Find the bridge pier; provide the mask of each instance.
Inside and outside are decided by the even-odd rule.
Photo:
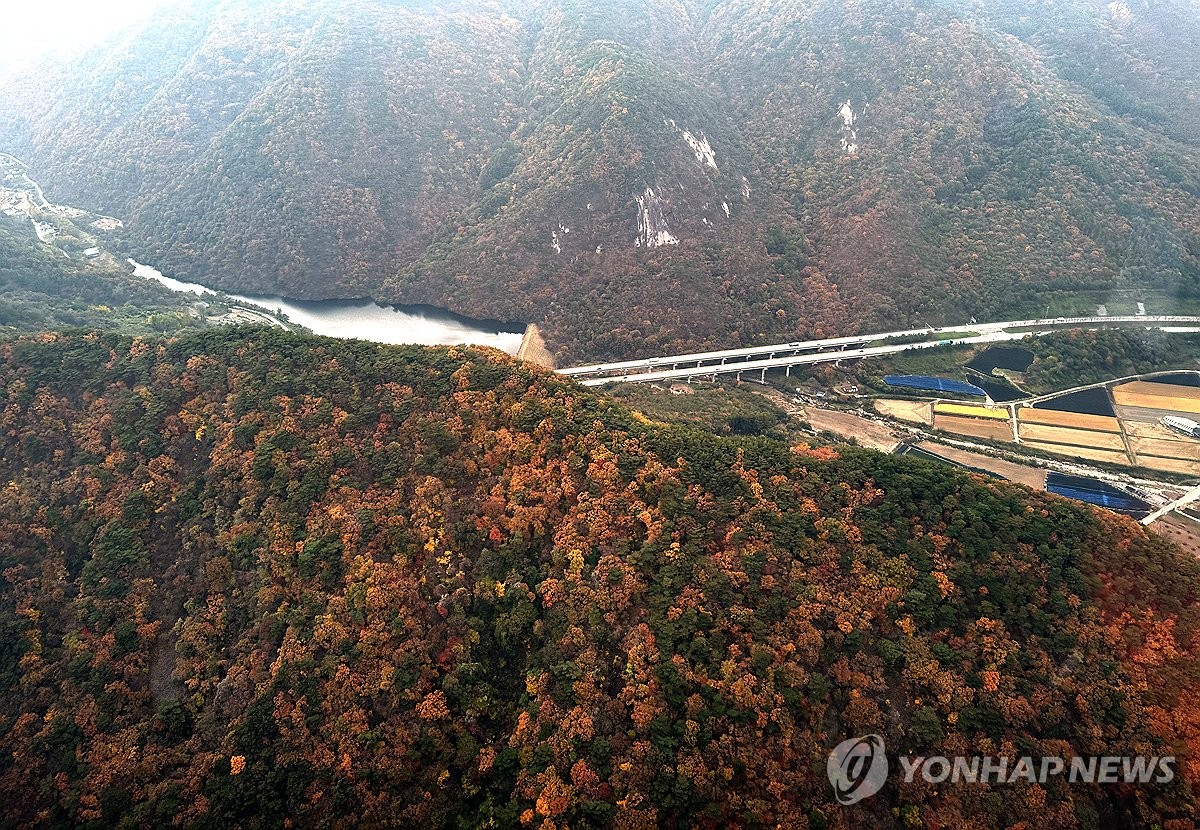
[[[975,336],[945,341],[918,340],[908,344],[884,343],[890,337],[932,334],[923,330],[886,333],[849,338],[833,338],[796,343],[669,356],[655,359],[573,367],[558,370],[561,374],[579,377],[586,386],[598,386],[643,374],[666,376],[657,379],[667,380],[693,369],[711,369],[710,373],[695,372],[695,378],[711,377],[715,380],[726,373],[732,374],[736,365],[756,362],[759,368],[784,368],[788,378],[793,367],[868,358],[919,348],[923,349],[969,342],[991,342],[995,340],[1033,336],[1037,330],[1049,328],[1110,326],[1123,323],[1141,328],[1157,328],[1169,333],[1200,332],[1200,316],[1166,316],[1146,315],[1133,317],[1064,318],[1039,321],[1013,321],[964,326],[965,330],[973,326],[983,332]],[[1028,332],[1007,331],[1028,327]],[[846,358],[847,352],[855,356]]]

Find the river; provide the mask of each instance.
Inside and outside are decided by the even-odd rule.
[[[520,348],[525,326],[473,319],[428,306],[389,306],[366,300],[299,301],[276,296],[237,295],[226,292],[226,296],[243,305],[285,315],[291,321],[321,335],[389,344],[448,345],[465,344],[491,346],[515,355]],[[53,241],[52,226],[37,221],[29,206],[31,200],[38,209],[67,216],[71,209],[48,203],[39,184],[28,176],[24,162],[6,153],[0,153],[0,166],[7,175],[0,187],[10,198],[6,199],[0,193],[0,204],[11,210],[23,212],[33,224],[40,240],[50,245]],[[174,291],[202,295],[216,292],[200,284],[184,282],[164,275],[154,267],[128,259],[136,276],[155,280]],[[92,218],[111,219],[97,214],[89,214]]]
[[[385,306],[369,300],[298,301],[276,296],[245,296],[226,292],[226,296],[238,302],[286,315],[289,320],[318,334],[347,339],[357,339],[386,344],[452,345],[463,344],[492,346],[513,355],[518,351],[524,334],[515,327],[493,321],[479,321],[426,307]],[[155,268],[130,259],[136,276],[155,280],[174,291],[202,295],[214,292],[203,285],[180,281],[164,275]]]

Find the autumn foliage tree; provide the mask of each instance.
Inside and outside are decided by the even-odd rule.
[[[1200,566],[1129,520],[938,466],[844,447],[789,446],[769,439],[724,439],[678,427],[649,426],[609,400],[489,350],[378,347],[267,331],[227,330],[160,342],[101,335],[44,336],[0,343],[0,816],[7,827],[334,825],[569,828],[839,826],[849,821],[824,778],[827,750],[846,736],[877,731],[897,754],[1179,755],[1179,776],[1171,785],[955,787],[893,781],[857,813],[876,827],[1182,825],[1194,814],[1200,727],[1194,707],[1200,679]]]

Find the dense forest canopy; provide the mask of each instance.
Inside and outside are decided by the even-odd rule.
[[[277,827],[290,826],[593,827],[1193,827],[1200,770],[1199,564],[1127,519],[947,468],[858,450],[719,436],[648,423],[613,402],[491,350],[380,347],[262,330],[223,329],[163,341],[110,334],[32,336],[0,344],[0,820],[12,827]],[[845,736],[878,732],[897,753],[1179,756],[1178,777],[1168,785],[939,786],[895,781],[851,813],[835,802],[824,773],[827,750]]]
[[[0,216],[0,332],[6,334],[80,328],[118,329],[128,333],[170,333],[199,323],[189,314],[185,299],[152,281],[132,276],[127,270],[106,262],[90,261],[78,256],[66,260],[61,250],[39,243],[28,221]]]
[[[126,218],[130,250],[170,274],[232,290],[306,298],[355,297],[438,305],[475,316],[539,322],[562,360],[786,341],[798,337],[1031,314],[1052,294],[1152,289],[1161,312],[1200,296],[1200,14],[1189,0],[855,0],[517,0],[398,3],[381,0],[189,0],[61,72],[44,65],[0,88],[0,146],[23,156],[59,200]]]
[[[763,828],[1193,828],[1200,805],[1200,563],[1128,518],[956,469],[807,438],[773,401],[716,387],[672,400],[643,386],[611,399],[491,349],[383,347],[260,328],[223,328],[225,300],[177,295],[124,269],[128,254],[181,278],[244,293],[428,303],[482,318],[537,321],[561,363],[950,322],[1149,303],[1151,313],[1200,308],[1200,13],[1192,0],[182,0],[70,66],[41,65],[0,83],[0,151],[19,154],[53,200],[110,216],[102,239],[72,231],[62,207],[0,217],[0,828],[126,827]],[[825,777],[830,747],[865,733],[882,736],[892,756],[1175,757],[1175,778],[1158,783],[944,785],[892,775],[878,795],[848,809]],[[1134,331],[1070,332],[1035,339],[1024,384],[1046,390],[1159,366],[1195,366],[1196,338]],[[950,348],[811,374],[864,383],[904,360],[949,372],[964,356]],[[62,233],[46,246],[27,220],[41,217]]]

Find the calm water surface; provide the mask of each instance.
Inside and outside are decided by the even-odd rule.
[[[276,296],[250,296],[227,293],[236,301],[286,315],[288,319],[321,335],[390,344],[450,345],[461,344],[493,346],[514,355],[519,348],[524,333],[505,329],[517,327],[494,322],[472,320],[432,309],[381,305],[369,300],[296,301]],[[173,291],[202,295],[214,292],[203,285],[180,281],[164,275],[156,269],[130,259],[135,275],[157,281]]]

